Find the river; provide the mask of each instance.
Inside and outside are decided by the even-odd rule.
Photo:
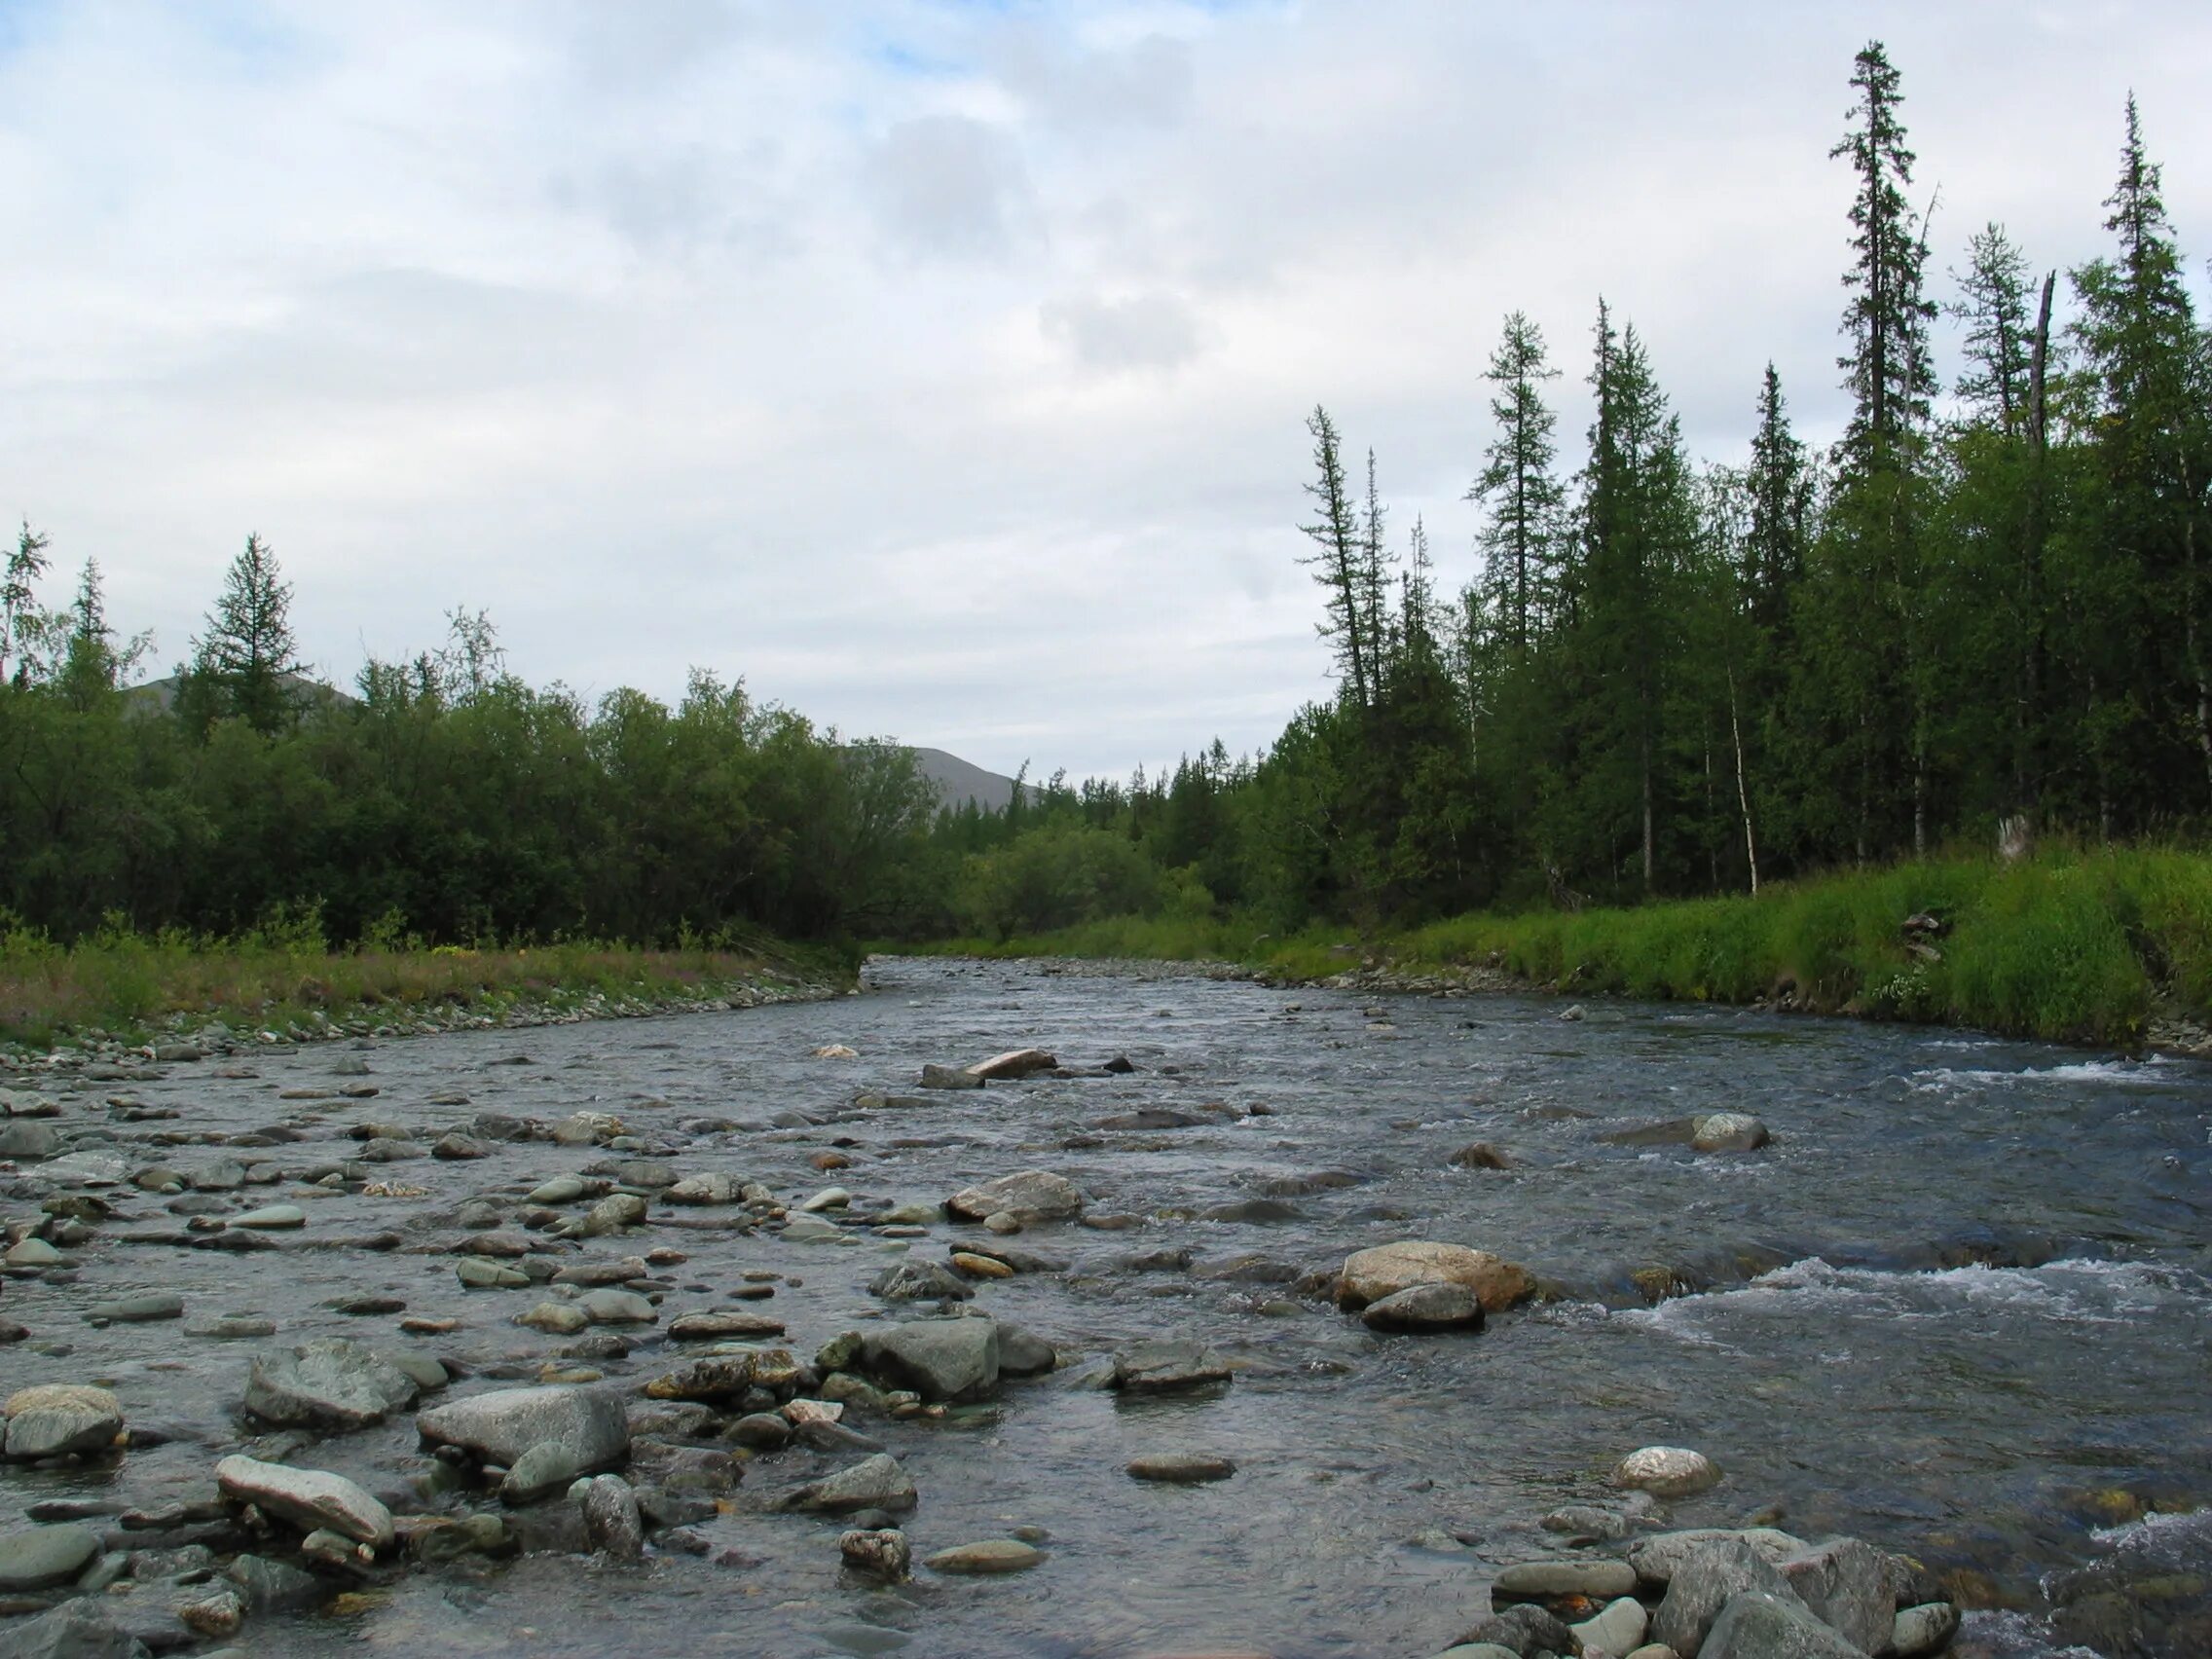
[[[332,1613],[251,1620],[234,1643],[244,1654],[1120,1656],[1232,1648],[1294,1659],[1431,1655],[1482,1617],[1495,1566],[1562,1552],[1536,1520],[1564,1503],[1606,1501],[1613,1461],[1648,1443],[1702,1449],[1727,1471],[1717,1490],[1669,1506],[1670,1525],[1739,1525],[1756,1514],[1808,1537],[1846,1532],[1919,1558],[1972,1607],[1960,1651],[2027,1659],[2089,1632],[2082,1587],[2138,1586],[2095,1604],[2110,1652],[2201,1655],[2212,1633],[2212,1533],[2185,1514],[2212,1495],[2211,1067],[1877,1025],[1687,1006],[1592,1003],[1577,1021],[1544,998],[1350,995],[1154,971],[876,958],[858,997],[738,1013],[266,1051],[126,1086],[147,1117],[99,1130],[132,1162],[267,1159],[290,1177],[357,1150],[346,1131],[371,1118],[437,1132],[482,1112],[551,1121],[582,1109],[618,1114],[647,1157],[763,1181],[793,1202],[834,1180],[867,1206],[926,1200],[1019,1168],[1057,1170],[1125,1228],[1045,1227],[1016,1240],[1064,1264],[981,1284],[976,1304],[1058,1345],[1061,1369],[938,1421],[855,1422],[900,1457],[920,1491],[914,1552],[1037,1528],[1049,1559],[1022,1574],[868,1589],[840,1574],[834,1521],[764,1512],[765,1497],[840,1460],[801,1449],[757,1457],[697,1556],[656,1552],[634,1567],[554,1554],[396,1574]],[[141,1194],[62,1270],[10,1282],[0,1310],[33,1332],[0,1356],[8,1382],[106,1381],[150,1441],[108,1470],[0,1472],[0,1528],[42,1499],[109,1497],[144,1506],[206,1492],[212,1460],[246,1438],[235,1418],[251,1352],[317,1335],[419,1345],[466,1375],[451,1392],[535,1376],[562,1342],[508,1322],[535,1298],[461,1289],[449,1249],[460,1234],[545,1178],[600,1163],[605,1150],[521,1140],[474,1161],[391,1162],[383,1193],[285,1180],[224,1202],[297,1201],[310,1220],[277,1250],[242,1256],[123,1243],[131,1222],[172,1221]],[[726,1226],[685,1227],[657,1204],[646,1229],[585,1248],[608,1257],[667,1244],[687,1257],[649,1280],[664,1313],[718,1306],[745,1272],[781,1273],[770,1302],[799,1354],[886,1314],[866,1285],[903,1251],[938,1257],[971,1228],[804,1244]],[[1547,1298],[1471,1335],[1380,1336],[1294,1285],[1352,1250],[1408,1236],[1476,1244],[1530,1267]],[[1117,1345],[1155,1336],[1200,1338],[1238,1368],[1226,1390],[1132,1404],[1094,1385]],[[1124,1055],[1136,1069],[921,1094],[917,1070],[1034,1043],[1079,1069]],[[396,1495],[424,1464],[406,1417],[324,1443],[309,1459]],[[1746,1154],[1611,1143],[1612,1132],[1718,1108],[1758,1115],[1774,1140]],[[1123,1465],[1159,1450],[1226,1454],[1238,1473],[1215,1486],[1144,1486]],[[461,1325],[420,1340],[326,1305],[368,1290]],[[147,1290],[182,1294],[183,1323],[86,1325],[82,1308]],[[606,1375],[640,1382],[669,1360],[651,1329]],[[202,1335],[222,1314],[274,1320],[264,1344]],[[1453,1151],[1480,1140],[1504,1153],[1507,1169],[1456,1166]],[[1100,1125],[1160,1108],[1194,1121],[1164,1129]],[[375,1087],[372,1099],[283,1100],[345,1083]],[[81,1124],[112,1084],[81,1088],[62,1122]],[[315,1248],[387,1229],[400,1249]],[[825,1176],[809,1159],[835,1148],[852,1163]],[[856,1108],[865,1090],[918,1102]]]

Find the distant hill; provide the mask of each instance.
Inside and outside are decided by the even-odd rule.
[[[123,688],[128,707],[146,712],[169,713],[173,711],[180,684],[180,677],[172,675]],[[301,708],[355,706],[359,700],[343,690],[303,675],[293,674],[281,677],[282,682],[298,700]]]
[[[936,786],[942,804],[956,807],[972,799],[986,811],[1004,811],[1013,800],[1015,780],[982,769],[947,752],[932,748],[916,748],[912,750],[922,774]],[[1034,796],[1036,787],[1025,786]]]

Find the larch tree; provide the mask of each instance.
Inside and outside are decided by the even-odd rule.
[[[1304,560],[1325,593],[1324,615],[1316,631],[1334,645],[1346,686],[1355,707],[1368,707],[1372,701],[1376,668],[1370,641],[1369,560],[1360,514],[1350,496],[1341,455],[1341,436],[1325,408],[1317,404],[1307,424],[1313,440],[1314,478],[1305,486],[1315,506],[1315,522],[1300,527],[1315,547]]]
[[[1560,373],[1547,365],[1541,331],[1523,312],[1506,316],[1503,333],[1484,376],[1493,388],[1490,408],[1497,428],[1466,498],[1484,503],[1490,514],[1480,535],[1487,600],[1516,659],[1525,657],[1546,615],[1548,592],[1554,580],[1553,550],[1564,504],[1564,492],[1555,472],[1555,415],[1544,400],[1542,386]]]
[[[293,589],[281,577],[273,550],[254,533],[227,571],[224,589],[202,636],[197,637],[191,676],[205,696],[208,712],[216,718],[237,718],[264,734],[274,734],[295,719],[299,704],[293,679],[304,671],[288,617]]]

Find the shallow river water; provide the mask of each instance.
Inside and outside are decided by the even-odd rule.
[[[2206,1531],[2170,1514],[2212,1501],[2212,1068],[1889,1027],[1679,1006],[1594,1004],[1573,1023],[1548,999],[1353,995],[1154,973],[876,959],[860,997],[739,1013],[263,1051],[228,1080],[210,1060],[128,1088],[179,1118],[113,1126],[120,1152],[181,1168],[249,1155],[292,1170],[351,1153],[346,1129],[370,1118],[440,1130],[482,1111],[553,1121],[582,1108],[615,1113],[676,1169],[757,1178],[794,1201],[834,1180],[867,1203],[940,1199],[969,1183],[1029,1167],[1060,1171],[1129,1229],[1038,1228],[1017,1240],[1068,1265],[980,1285],[976,1305],[1053,1341],[1062,1368],[940,1421],[866,1422],[919,1486],[914,1553],[1041,1527],[1050,1559],[1024,1574],[867,1589],[840,1575],[834,1521],[762,1512],[774,1492],[850,1460],[797,1449],[757,1458],[702,1557],[653,1553],[635,1568],[560,1555],[402,1573],[337,1614],[250,1621],[236,1642],[247,1654],[1128,1656],[1231,1647],[1294,1659],[1431,1655],[1482,1617],[1495,1566],[1561,1550],[1535,1520],[1562,1503],[1606,1499],[1605,1471],[1639,1445],[1695,1446],[1727,1470],[1715,1492],[1669,1506],[1670,1525],[1738,1524],[1762,1511],[1804,1537],[1847,1532],[1919,1557],[1976,1611],[1963,1646],[2007,1657],[2062,1651],[2046,1619],[2072,1571],[2139,1560],[2198,1587],[2152,1620],[2155,1651],[2202,1653]],[[605,1150],[528,1141],[474,1161],[387,1164],[394,1197],[275,1184],[237,1202],[298,1201],[311,1219],[277,1250],[244,1256],[122,1242],[133,1223],[175,1222],[135,1193],[67,1272],[9,1283],[0,1309],[35,1338],[0,1352],[7,1383],[105,1381],[156,1439],[107,1472],[0,1472],[0,1528],[43,1498],[109,1495],[140,1505],[204,1493],[214,1458],[248,1438],[236,1419],[250,1353],[321,1335],[422,1346],[464,1372],[454,1392],[529,1381],[564,1342],[509,1323],[536,1294],[463,1291],[454,1276],[455,1207],[605,1161]],[[596,1260],[672,1244],[689,1258],[655,1280],[667,1317],[719,1305],[748,1270],[786,1274],[770,1302],[799,1353],[890,1311],[865,1287],[907,1243],[870,1234],[804,1245],[655,1207],[646,1229],[582,1246]],[[1470,1335],[1380,1337],[1290,1282],[1361,1247],[1410,1236],[1471,1243],[1529,1265],[1551,1297]],[[1214,1394],[1125,1404],[1092,1381],[1118,1345],[1145,1336],[1198,1337],[1236,1363],[1236,1381]],[[1136,1070],[920,1094],[917,1069],[1033,1043],[1083,1068],[1124,1054]],[[1609,1132],[1715,1108],[1756,1113],[1775,1140],[1752,1154],[1613,1145]],[[405,1414],[303,1457],[396,1495],[424,1464]],[[1124,1462],[1156,1450],[1228,1454],[1235,1478],[1192,1489],[1133,1483]],[[422,1340],[324,1304],[377,1290],[461,1327]],[[184,1295],[183,1323],[86,1326],[91,1302],[154,1289]],[[309,1138],[250,1153],[152,1139],[279,1124]],[[365,1060],[374,1100],[280,1101]],[[189,1334],[225,1313],[268,1316],[279,1335],[254,1344]],[[669,1351],[651,1330],[607,1375],[635,1382],[666,1369]],[[1162,1131],[1096,1126],[1145,1106],[1199,1119]],[[1509,1170],[1455,1167],[1453,1150],[1481,1139],[1509,1155]],[[971,1230],[940,1224],[910,1248],[935,1260]],[[315,1247],[396,1229],[400,1250]],[[836,1145],[853,1164],[824,1177],[808,1158]],[[864,1089],[920,1102],[856,1110]]]

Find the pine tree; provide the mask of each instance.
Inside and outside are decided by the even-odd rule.
[[[1946,309],[1965,325],[1964,363],[1954,389],[1972,416],[1993,424],[2009,437],[2017,435],[2028,417],[2029,387],[2035,334],[2030,310],[2027,257],[1994,221],[1971,240],[1967,272],[1956,275],[1962,296]]]
[[[1791,431],[1777,370],[1769,361],[1761,386],[1748,479],[1749,514],[1743,556],[1743,575],[1751,613],[1775,649],[1784,650],[1791,597],[1803,574],[1811,494],[1805,448]]]
[[[298,698],[291,679],[304,672],[288,618],[292,587],[281,579],[274,553],[257,535],[251,535],[227,572],[224,590],[203,635],[196,639],[192,676],[203,687],[214,716],[238,718],[265,735],[276,732],[297,718]]]
[[[1498,429],[1466,498],[1487,503],[1491,514],[1480,535],[1489,604],[1502,619],[1503,630],[1515,658],[1524,658],[1549,611],[1549,593],[1556,579],[1553,550],[1565,496],[1554,472],[1556,417],[1543,400],[1542,384],[1560,375],[1546,364],[1541,329],[1522,312],[1506,316],[1503,335],[1484,376],[1494,388],[1490,407]]]

